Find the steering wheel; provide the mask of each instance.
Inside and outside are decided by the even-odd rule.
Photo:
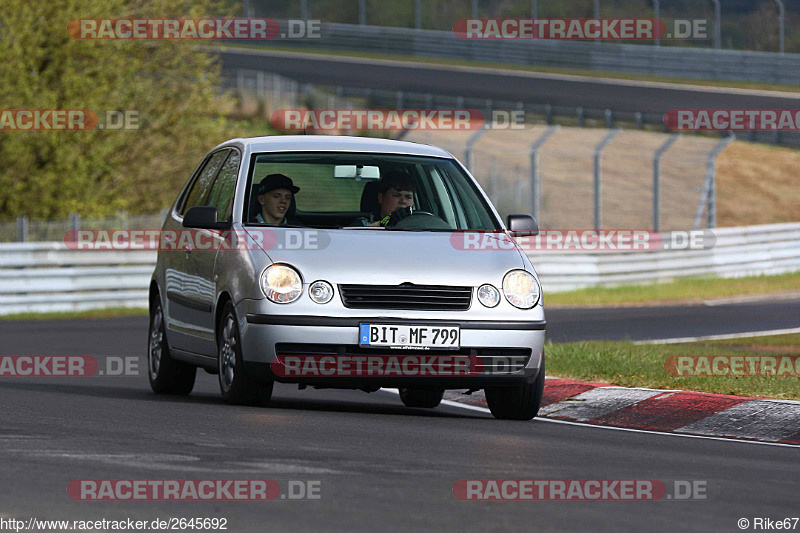
[[[419,229],[444,230],[453,229],[448,223],[438,216],[427,211],[415,210],[412,214],[402,219],[398,222],[393,227],[401,229]]]

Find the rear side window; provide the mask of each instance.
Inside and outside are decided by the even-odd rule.
[[[222,150],[215,153],[211,156],[193,184],[181,209],[179,214],[184,215],[189,208],[200,205],[205,205],[205,200],[207,197],[216,176],[223,164],[230,150]]]
[[[241,157],[239,153],[235,151],[231,151],[230,157],[226,160],[215,181],[208,198],[204,205],[213,206],[217,207],[218,221],[231,221],[233,198]]]

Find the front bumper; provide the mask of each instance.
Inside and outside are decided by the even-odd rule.
[[[280,382],[350,388],[391,387],[466,388],[482,388],[488,386],[511,386],[535,381],[541,366],[546,324],[544,320],[477,320],[430,318],[432,319],[385,316],[352,316],[340,317],[305,315],[274,315],[251,312],[246,305],[236,311],[239,317],[243,357],[247,373],[258,379],[272,379]],[[483,360],[494,358],[502,359],[505,353],[517,355],[522,351],[529,354],[523,365],[504,372],[494,371],[486,374],[453,376],[428,376],[288,377],[276,375],[271,364],[280,362],[281,347],[292,346],[326,347],[333,353],[348,355],[359,353],[359,323],[378,321],[395,323],[458,324],[461,330],[461,354],[479,357]],[[381,354],[406,355],[408,351],[384,349]],[[439,351],[430,351],[432,357],[445,354]]]

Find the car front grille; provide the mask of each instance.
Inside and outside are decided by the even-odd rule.
[[[469,309],[471,303],[472,287],[419,285],[406,283],[399,285],[340,285],[339,288],[344,306],[349,308],[360,309],[388,309],[462,311]]]

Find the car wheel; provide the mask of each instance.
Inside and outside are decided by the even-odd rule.
[[[543,351],[541,366],[536,379],[533,383],[529,383],[516,387],[492,387],[484,389],[488,406],[495,418],[510,420],[530,420],[537,415],[542,401],[545,379],[545,364]]]
[[[444,390],[435,390],[417,389],[399,388],[400,399],[406,407],[423,408],[434,408],[438,406],[443,399]]]
[[[223,310],[217,332],[219,383],[221,392],[224,399],[229,403],[236,405],[264,405],[269,402],[273,388],[273,381],[263,382],[254,380],[245,374],[239,330],[232,303],[228,302]]]
[[[164,315],[160,301],[156,301],[150,313],[150,323],[148,339],[148,375],[152,390],[157,393],[179,395],[187,395],[191,393],[195,382],[196,372],[196,367],[172,358],[170,352],[165,332]]]

